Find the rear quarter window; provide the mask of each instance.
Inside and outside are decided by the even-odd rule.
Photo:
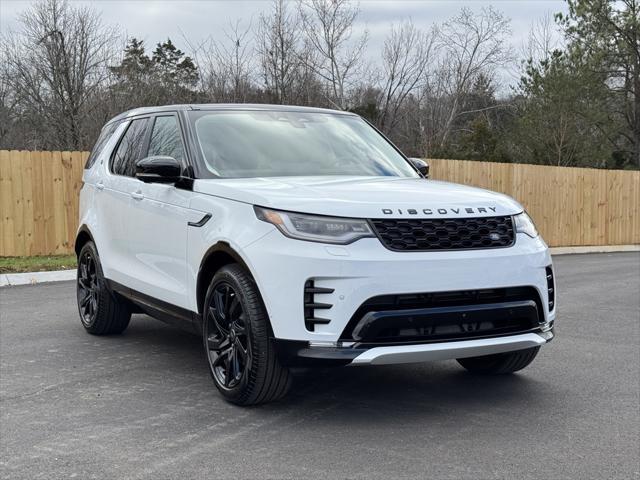
[[[85,164],[84,168],[89,169],[93,166],[96,160],[100,155],[102,151],[117,128],[119,124],[118,121],[104,126]]]

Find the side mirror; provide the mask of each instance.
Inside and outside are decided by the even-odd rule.
[[[424,160],[420,158],[409,158],[409,160],[418,171],[422,174],[424,178],[429,178],[429,164]]]
[[[136,170],[135,177],[140,180],[147,183],[175,183],[181,178],[182,166],[180,162],[174,158],[169,156],[150,156],[139,160],[136,164]]]

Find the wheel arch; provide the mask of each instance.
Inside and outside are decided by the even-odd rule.
[[[229,264],[236,263],[246,270],[255,283],[255,279],[251,270],[240,254],[230,246],[227,242],[221,241],[209,248],[203,256],[198,272],[196,284],[196,297],[198,313],[202,315],[206,293],[212,278],[219,269]]]
[[[92,241],[95,245],[95,241],[91,232],[87,225],[82,225],[78,230],[75,241],[74,245],[74,249],[77,257],[79,255],[82,248],[88,241]]]

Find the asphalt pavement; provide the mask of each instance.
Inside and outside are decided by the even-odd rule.
[[[198,338],[141,315],[135,316],[128,330],[120,336],[94,337],[85,333],[78,319],[73,282],[0,288],[0,479],[249,478],[261,479],[396,478],[467,479],[575,478],[579,479],[640,478],[640,254],[634,253],[556,256],[555,260],[559,294],[556,339],[543,349],[533,364],[517,375],[481,378],[467,373],[453,361],[399,366],[345,368],[298,372],[292,393],[282,402],[253,408],[238,408],[223,401],[212,384]]]

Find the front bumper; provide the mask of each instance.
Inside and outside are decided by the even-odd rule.
[[[350,320],[361,305],[375,296],[433,292],[442,292],[515,287],[531,287],[539,293],[540,309],[544,325],[550,326],[555,318],[555,306],[550,312],[547,306],[549,300],[546,267],[552,263],[547,246],[540,238],[533,239],[520,233],[512,247],[481,250],[470,250],[423,252],[395,252],[388,250],[375,238],[362,239],[348,246],[333,246],[290,239],[275,230],[243,249],[243,256],[257,283],[269,315],[275,339],[337,346]],[[317,295],[315,301],[330,306],[316,313],[328,322],[311,329],[305,323],[304,295],[305,283],[313,279],[313,285],[329,292]]]
[[[306,342],[275,340],[276,346],[280,360],[284,365],[297,367],[400,364],[465,358],[502,353],[539,347],[551,341],[554,337],[553,328],[549,330],[522,334],[488,338],[421,344],[379,346],[369,348],[356,345],[343,347],[329,347],[311,346]]]

